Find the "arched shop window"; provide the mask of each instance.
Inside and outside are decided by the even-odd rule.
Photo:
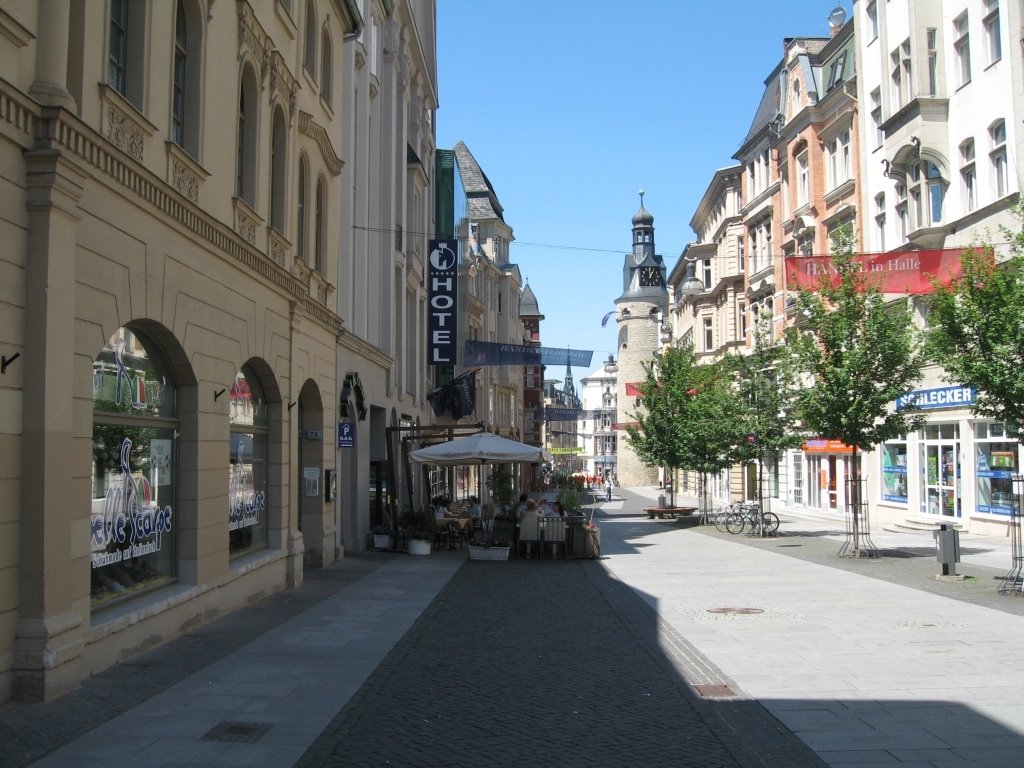
[[[91,601],[96,608],[136,595],[175,580],[177,573],[176,507],[177,477],[175,438],[179,430],[176,388],[168,369],[153,345],[144,335],[129,328],[120,328],[103,348],[93,365],[93,398],[91,548]]]
[[[246,365],[237,375],[231,390],[230,409],[230,460],[228,525],[231,558],[267,547],[267,475],[268,429],[267,402],[257,376]]]

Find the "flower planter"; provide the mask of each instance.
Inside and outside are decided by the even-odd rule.
[[[429,540],[413,539],[408,540],[407,548],[408,554],[422,556],[431,554],[432,545]]]
[[[373,534],[373,547],[376,549],[391,549],[393,545],[392,535],[388,534]]]
[[[469,559],[474,560],[504,561],[508,559],[509,553],[509,547],[494,546],[490,547],[472,546],[469,547]]]

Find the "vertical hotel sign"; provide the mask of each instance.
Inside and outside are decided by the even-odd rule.
[[[431,240],[428,264],[429,304],[428,331],[428,365],[455,365],[457,353],[456,327],[457,321],[457,240]]]

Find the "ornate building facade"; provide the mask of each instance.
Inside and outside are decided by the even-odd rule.
[[[434,4],[345,0],[265,0],[227,4],[190,0],[163,3],[69,2],[54,0],[0,13],[0,153],[3,201],[0,309],[6,318],[0,395],[0,486],[9,502],[0,515],[4,548],[0,567],[0,698],[50,699],[76,686],[85,677],[276,590],[301,584],[304,566],[326,566],[350,548],[366,548],[371,458],[384,456],[385,423],[425,418],[422,257],[432,216],[431,173],[412,158],[433,155]]]

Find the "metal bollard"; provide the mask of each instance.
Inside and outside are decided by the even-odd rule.
[[[959,531],[947,524],[940,524],[939,529],[933,532],[937,551],[936,558],[941,567],[941,572],[936,578],[946,577],[959,578],[956,573],[956,563],[960,561]]]

